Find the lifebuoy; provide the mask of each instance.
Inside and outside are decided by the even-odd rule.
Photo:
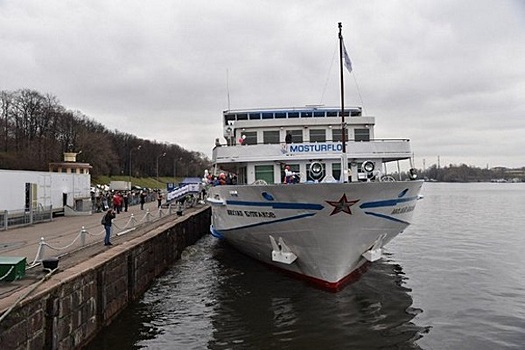
[[[318,162],[314,162],[310,164],[309,169],[310,176],[315,180],[319,180],[323,175],[324,171],[324,168],[322,164]]]
[[[368,173],[372,173],[375,168],[375,164],[371,161],[366,161],[362,163],[361,169]]]

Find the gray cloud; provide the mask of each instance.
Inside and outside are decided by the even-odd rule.
[[[360,94],[366,111],[376,117],[376,136],[386,138],[411,138],[418,168],[435,163],[440,155],[442,165],[463,163],[479,166],[525,166],[525,123],[524,119],[525,71],[522,67],[525,57],[525,6],[519,1],[454,1],[426,2],[377,0],[373,1],[266,1],[256,2],[226,1],[68,1],[8,0],[0,2],[0,89],[31,88],[56,95],[66,107],[79,110],[110,128],[161,142],[177,143],[183,147],[210,155],[216,137],[222,137],[221,111],[228,108],[227,73],[231,108],[295,106],[320,103],[337,106],[339,102],[337,62],[333,61],[337,43],[337,22],[343,22],[345,42],[354,65],[353,76],[345,75],[347,104],[361,104]]]

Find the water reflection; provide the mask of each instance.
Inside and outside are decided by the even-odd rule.
[[[324,348],[334,349],[391,347],[400,348],[419,348],[415,343],[427,329],[413,325],[412,320],[420,311],[412,308],[412,299],[403,285],[404,276],[401,267],[388,261],[372,265],[369,270],[360,280],[337,293],[332,293],[316,289],[271,270],[248,258],[235,252],[228,246],[218,245],[214,250],[214,257],[221,267],[217,272],[221,275],[221,280],[228,280],[226,284],[212,286],[212,292],[217,299],[211,318],[214,330],[213,337],[208,344],[208,348],[214,349],[241,348],[282,349],[305,349]]]
[[[400,266],[386,259],[371,266],[366,274],[358,281],[337,293],[332,293],[317,289],[270,269],[239,253],[231,247],[210,237],[206,237],[188,251],[183,259],[153,285],[141,301],[127,310],[121,317],[93,342],[92,348],[125,349],[148,347],[162,349],[322,349],[382,348],[418,349],[416,342],[428,329],[414,325],[412,321],[420,311],[412,308],[412,299],[404,285],[405,277]]]

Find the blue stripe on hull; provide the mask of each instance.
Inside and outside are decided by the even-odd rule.
[[[290,209],[313,210],[322,210],[324,207],[320,204],[302,203],[294,203],[272,202],[258,202],[248,201],[228,200],[227,205],[247,206],[270,207],[277,209]]]
[[[224,236],[212,226],[210,224],[210,232],[212,235],[213,236],[220,239],[224,239]]]
[[[394,206],[400,203],[403,203],[416,200],[419,198],[415,197],[410,197],[408,198],[402,198],[386,200],[377,201],[364,203],[359,206],[361,209],[372,208],[387,207]]]
[[[365,211],[365,214],[389,220],[401,223],[408,225],[410,225],[410,223],[403,220],[398,219],[387,215],[377,213],[369,212]]]

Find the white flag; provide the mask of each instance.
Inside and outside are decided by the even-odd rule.
[[[344,64],[347,69],[349,72],[350,74],[352,71],[352,63],[349,57],[345,46],[343,41],[343,52]]]

